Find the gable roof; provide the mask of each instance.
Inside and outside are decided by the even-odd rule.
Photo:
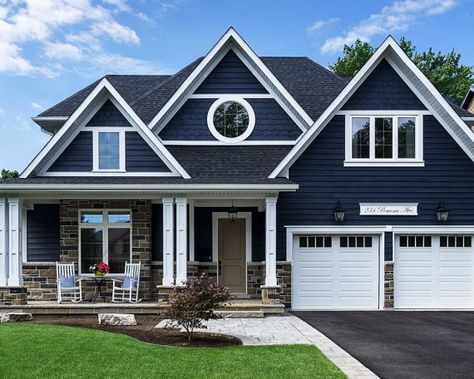
[[[289,153],[271,173],[270,178],[287,175],[287,171],[296,160],[307,148],[337,112],[348,100],[383,59],[387,60],[390,64],[410,88],[433,114],[469,157],[474,161],[474,135],[466,124],[453,108],[419,69],[408,57],[393,38],[389,35],[363,67],[327,108],[307,133],[306,132]]]
[[[461,103],[461,108],[465,109],[468,104],[471,100],[474,95],[474,85],[472,85],[468,90],[465,95]]]
[[[49,161],[51,161],[55,154],[64,149],[67,145],[66,141],[71,140],[75,135],[83,123],[87,122],[104,103],[109,98],[114,104],[128,120],[137,130],[162,160],[165,165],[176,175],[188,179],[189,175],[138,116],[108,80],[104,77],[96,86],[83,101],[80,105],[68,119],[59,132],[54,135],[22,173],[20,177],[25,178],[43,171]]]

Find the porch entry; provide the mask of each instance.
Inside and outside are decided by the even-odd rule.
[[[230,292],[236,294],[247,294],[247,262],[251,260],[251,212],[239,212],[236,221],[229,220],[227,212],[213,212],[213,260],[218,263],[217,272],[217,277],[219,282],[230,289]]]

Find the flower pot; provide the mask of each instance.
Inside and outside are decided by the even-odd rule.
[[[95,273],[95,277],[96,276],[100,277],[105,275],[104,274],[103,272],[96,271]]]

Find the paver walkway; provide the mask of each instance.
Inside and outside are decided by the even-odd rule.
[[[297,317],[292,315],[286,315],[284,316],[279,316],[260,318],[229,318],[216,320],[212,320],[206,323],[208,332],[220,333],[232,335],[241,339],[244,345],[293,344],[312,344],[320,350],[350,378],[378,378],[375,374],[313,327]]]

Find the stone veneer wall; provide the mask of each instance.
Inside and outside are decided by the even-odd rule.
[[[289,307],[291,306],[291,262],[279,261],[277,263],[277,283],[280,287],[277,291],[281,303],[282,303]],[[248,264],[247,274],[248,278],[248,294],[257,297],[261,297],[261,290],[260,286],[265,284],[265,262],[252,262]]]
[[[24,287],[0,287],[0,307],[15,305],[23,305],[27,304],[27,289]]]
[[[132,214],[132,262],[141,262],[140,291],[139,295],[142,300],[150,300],[151,262],[151,201],[147,200],[61,200],[60,205],[60,261],[68,263],[74,262],[77,266],[78,260],[78,231],[79,209],[130,209]],[[56,291],[50,287],[51,283],[50,276],[54,274],[54,284],[56,279],[56,272],[51,273],[51,269],[42,269],[40,264],[28,263],[23,266],[30,271],[24,274],[25,285],[28,289],[28,300],[49,300],[56,299]],[[94,288],[93,280],[83,280],[84,299],[90,296]],[[111,294],[111,281],[107,280],[105,291],[110,297]],[[54,297],[50,294],[54,292]]]
[[[28,301],[52,301],[57,299],[56,267],[55,263],[29,262],[27,263],[23,263],[23,286],[27,289]]]
[[[393,274],[394,270],[394,266],[393,262],[386,262],[384,268],[384,304],[384,308],[394,308],[394,276]]]

